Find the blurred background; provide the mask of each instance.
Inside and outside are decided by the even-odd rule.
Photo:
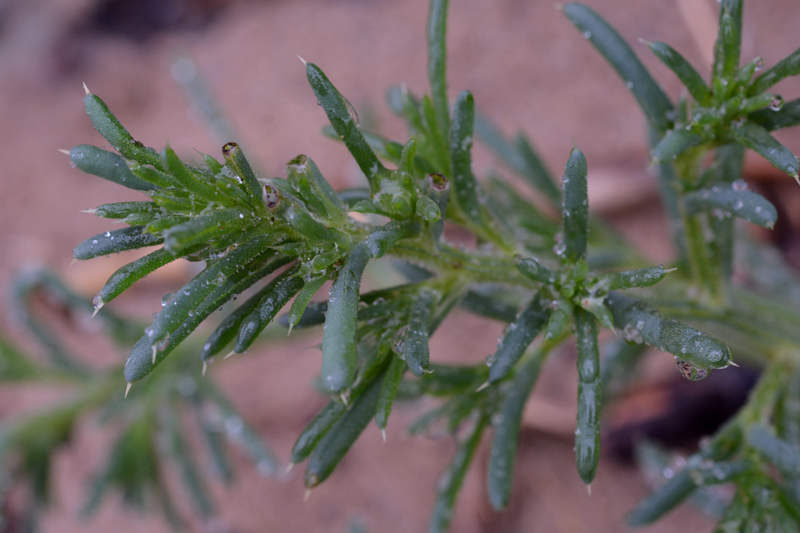
[[[194,150],[219,155],[223,141],[238,140],[265,177],[282,176],[285,163],[301,152],[312,156],[335,188],[357,186],[363,178],[343,147],[318,133],[327,120],[307,84],[298,55],[319,65],[357,108],[363,121],[391,137],[405,139],[404,127],[383,105],[387,87],[404,82],[417,95],[426,91],[425,0],[0,0],[0,259],[0,284],[5,298],[12,275],[31,266],[48,266],[89,300],[112,272],[131,258],[118,255],[69,266],[73,247],[84,238],[107,229],[109,222],[78,211],[109,202],[139,199],[136,193],[70,168],[68,157],[56,151],[85,143],[106,146],[84,113],[82,82],[102,98],[136,139],[159,149],[167,142],[185,159],[200,159]],[[657,263],[670,261],[672,252],[658,202],[656,178],[649,170],[644,120],[625,86],[549,0],[451,0],[448,73],[451,95],[471,88],[478,107],[508,134],[525,129],[556,175],[575,142],[589,161],[590,205]],[[453,532],[512,531],[621,531],[624,515],[650,488],[632,459],[632,441],[642,436],[687,450],[741,404],[754,375],[746,369],[715,373],[700,384],[681,381],[669,355],[653,353],[643,383],[605,412],[604,455],[590,498],[575,471],[573,453],[575,380],[574,355],[568,350],[549,361],[526,413],[513,499],[505,515],[493,514],[486,498],[481,457],[469,474],[457,508]],[[354,519],[371,531],[424,531],[437,479],[455,448],[450,440],[410,439],[403,429],[420,411],[419,405],[399,405],[393,413],[385,446],[376,428],[369,428],[334,474],[304,505],[301,472],[263,479],[243,460],[234,486],[212,485],[221,515],[213,524],[195,522],[196,531],[345,531]],[[326,401],[310,388],[319,365],[318,332],[269,343],[215,367],[210,372],[284,462],[300,430]],[[699,67],[709,64],[717,26],[715,0],[586,0],[621,32],[673,99],[679,83],[637,39],[667,41]],[[90,522],[76,518],[88,481],[102,463],[109,436],[88,419],[55,464],[55,501],[42,524],[45,532],[168,531],[159,515],[141,516],[110,497]],[[769,66],[797,48],[800,9],[794,0],[763,0],[746,3],[742,61],[761,55]],[[757,236],[775,241],[791,263],[800,266],[800,246],[793,230],[800,222],[798,185],[750,153],[745,172],[751,185],[779,207],[780,221],[774,232]],[[503,325],[456,312],[433,337],[431,356],[436,361],[479,361],[492,352]],[[143,320],[159,308],[160,296],[177,288],[193,274],[191,263],[176,262],[139,283],[112,305]],[[216,139],[191,103],[184,86],[197,73],[205,80],[228,122],[231,139]],[[5,385],[0,391],[0,422],[26,414],[59,399],[58,390]],[[74,323],[71,333],[77,351],[96,364],[123,361],[125,353],[88,340],[90,326]],[[687,506],[647,531],[711,531],[714,522]],[[1,331],[32,354],[40,349],[4,315]],[[476,167],[480,175],[496,167],[487,151],[477,148]],[[800,92],[797,80],[787,80],[775,88],[790,100]],[[780,131],[779,139],[800,154],[800,134]],[[373,287],[393,278],[374,271]]]

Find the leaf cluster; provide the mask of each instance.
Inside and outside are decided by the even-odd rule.
[[[771,229],[777,217],[775,207],[740,180],[744,149],[752,149],[796,179],[798,161],[769,131],[797,124],[799,106],[768,91],[777,81],[800,72],[798,51],[758,76],[759,59],[740,67],[742,1],[722,0],[712,76],[708,84],[669,44],[647,44],[685,85],[689,96],[672,103],[614,28],[588,7],[570,2],[561,10],[621,76],[647,117],[665,204],[679,256],[674,268],[651,266],[601,222],[589,217],[587,160],[577,147],[571,150],[559,185],[523,133],[510,140],[478,112],[471,92],[462,91],[450,106],[446,76],[446,0],[431,0],[428,29],[430,95],[416,96],[402,86],[388,90],[388,106],[407,123],[410,138],[402,143],[362,129],[357,112],[317,65],[304,62],[309,85],[331,124],[326,133],[344,144],[366,178],[366,188],[335,192],[310,157],[301,154],[286,164],[286,178],[260,178],[236,142],[223,145],[222,160],[203,154],[200,166],[182,161],[169,146],[159,152],[134,140],[99,97],[87,91],[84,103],[91,122],[115,152],[82,144],[68,153],[75,168],[142,192],[148,200],[101,205],[91,212],[129,225],[88,238],[75,248],[74,258],[83,260],[126,250],[161,247],[115,271],[93,300],[94,311],[113,321],[104,306],[146,275],[178,258],[205,262],[202,272],[162,301],[162,309],[134,344],[123,370],[128,385],[142,380],[139,406],[112,402],[126,420],[90,508],[106,486],[118,486],[132,502],[148,491],[161,494],[161,454],[153,444],[154,425],[168,433],[171,451],[186,449],[179,407],[213,405],[228,418],[233,411],[212,384],[195,376],[232,343],[230,355],[245,352],[273,320],[297,329],[323,325],[319,390],[331,399],[299,435],[289,461],[307,464],[303,482],[310,489],[325,481],[372,420],[384,432],[395,401],[428,395],[443,400],[411,426],[411,434],[452,434],[458,448],[437,486],[430,531],[447,531],[463,479],[485,434],[491,434],[487,482],[490,503],[499,511],[509,503],[523,409],[547,357],[575,335],[579,393],[575,445],[578,475],[587,485],[594,479],[600,456],[600,417],[604,399],[619,393],[632,378],[647,344],[674,355],[680,373],[693,381],[732,364],[732,356],[768,362],[760,384],[747,406],[673,477],[630,514],[631,524],[648,524],[706,485],[734,482],[738,492],[719,528],[726,531],[751,531],[755,526],[797,530],[798,404],[798,312],[732,284],[736,217]],[[485,365],[443,365],[431,360],[429,339],[456,306],[508,325]],[[471,166],[474,138],[482,139],[503,165],[523,179],[524,193],[498,176],[478,181]],[[369,263],[390,256],[408,282],[367,292],[360,285]],[[97,399],[42,423],[49,437],[38,457],[46,458],[67,439],[75,418]],[[214,312],[243,294],[247,297],[216,324],[201,346],[192,372],[185,368],[196,354],[180,347]],[[174,457],[203,517],[214,513],[192,459],[179,452]],[[260,465],[275,462],[241,422],[237,431]],[[448,228],[459,227],[475,236],[475,248],[451,244]],[[93,374],[60,354],[53,360],[77,380]],[[620,336],[601,361],[600,327],[610,328]],[[13,357],[14,376],[35,372]],[[311,301],[328,281],[332,283],[326,301]],[[219,434],[207,432],[211,450],[219,450]],[[23,430],[11,448],[26,449]],[[129,331],[129,322],[119,318],[114,328]],[[797,284],[781,265],[774,267],[792,284]],[[754,265],[751,278],[756,282],[764,268]]]

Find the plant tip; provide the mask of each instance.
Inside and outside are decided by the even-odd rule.
[[[284,472],[284,474],[289,474],[293,469],[296,463],[290,462],[287,466]]]
[[[124,396],[126,399],[132,385],[132,382],[127,382],[126,388]]]
[[[340,394],[340,398],[344,405],[347,406],[348,404],[348,399],[347,395],[343,392],[341,393]]]
[[[591,489],[591,485],[590,483],[586,485],[588,496],[590,496],[590,498],[592,493]]]
[[[732,361],[729,361],[729,365],[732,366],[739,368],[741,366],[737,364]]]
[[[301,60],[305,67],[309,63],[303,58],[299,55],[297,57]]]
[[[83,82],[83,87],[85,91],[85,95],[88,96],[92,94],[89,90],[85,82]]]
[[[478,387],[475,392],[479,392],[489,387],[490,386],[490,382],[488,381],[486,382],[485,382]]]
[[[202,366],[201,376],[204,377],[206,376],[207,368],[208,370],[208,365],[206,361],[203,361]]]
[[[382,438],[384,445],[386,442],[386,432],[385,428],[381,428],[380,430]]]
[[[305,492],[303,498],[303,502],[306,503],[307,503],[310,497],[312,490],[313,489],[308,488]]]
[[[57,151],[64,154],[68,156],[70,155],[70,151],[69,150],[61,149],[57,149]]]
[[[70,266],[71,266],[79,260],[77,258],[73,258],[69,265]]]
[[[94,310],[91,316],[93,319],[104,305],[104,302],[100,302],[97,306],[95,306]]]
[[[235,352],[237,351],[233,350],[231,352],[226,355],[223,359],[224,360],[230,357],[235,354],[237,353]]]

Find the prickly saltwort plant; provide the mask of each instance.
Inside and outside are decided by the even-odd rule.
[[[665,43],[646,43],[686,86],[686,95],[672,103],[615,30],[588,6],[570,3],[561,10],[621,76],[647,117],[663,198],[679,257],[671,268],[650,266],[588,213],[586,157],[575,147],[570,153],[559,186],[522,133],[512,142],[475,111],[473,96],[465,90],[452,103],[448,98],[445,55],[446,0],[432,0],[428,28],[430,95],[418,96],[399,86],[388,91],[389,106],[408,123],[410,137],[404,144],[361,129],[356,111],[316,64],[304,63],[309,84],[332,126],[328,133],[343,142],[366,177],[369,187],[335,192],[311,158],[300,154],[286,165],[287,178],[258,178],[237,143],[222,146],[222,160],[204,154],[204,167],[188,166],[168,147],[159,152],[134,140],[100,98],[87,90],[84,103],[91,122],[115,151],[82,145],[68,152],[75,168],[142,192],[146,201],[104,204],[92,211],[98,216],[125,221],[129,226],[90,237],[75,248],[75,259],[85,260],[120,251],[157,246],[155,251],[117,270],[92,301],[95,312],[124,343],[131,324],[103,307],[141,278],[174,260],[205,261],[205,268],[186,285],[163,299],[161,310],[134,345],[123,370],[128,387],[141,381],[127,401],[111,391],[119,377],[106,375],[79,401],[9,429],[1,449],[22,451],[22,472],[33,480],[38,501],[46,498],[49,456],[67,438],[78,416],[100,404],[109,417],[124,414],[125,425],[86,507],[94,508],[107,488],[116,485],[134,504],[156,494],[171,522],[179,521],[159,472],[166,457],[176,461],[199,513],[209,520],[215,512],[191,455],[184,451],[180,412],[186,403],[200,415],[212,455],[224,479],[230,473],[222,437],[225,433],[245,445],[262,471],[272,471],[276,462],[202,371],[232,343],[230,355],[245,352],[275,318],[290,329],[323,325],[320,388],[331,400],[297,437],[290,464],[307,463],[304,480],[309,489],[325,481],[371,420],[384,430],[396,398],[439,397],[444,402],[410,427],[414,435],[443,427],[456,438],[458,449],[437,486],[430,531],[447,531],[459,488],[485,434],[490,441],[487,487],[492,506],[501,511],[509,502],[523,408],[547,356],[575,336],[578,355],[578,405],[575,447],[578,474],[588,486],[600,461],[600,402],[628,382],[646,344],[674,355],[680,374],[693,381],[733,364],[731,355],[763,363],[763,375],[747,405],[627,518],[632,526],[651,523],[706,486],[730,482],[737,489],[720,524],[720,531],[800,531],[800,304],[782,284],[798,283],[778,260],[766,266],[743,261],[749,289],[732,283],[735,244],[752,256],[757,246],[737,234],[734,217],[771,229],[777,218],[775,207],[741,181],[743,153],[748,147],[797,180],[799,162],[769,131],[800,124],[800,99],[789,102],[768,90],[784,77],[800,74],[800,49],[765,72],[759,57],[741,66],[742,0],[723,0],[710,84],[677,52]],[[430,361],[428,339],[455,306],[509,324],[485,365],[443,365]],[[476,135],[561,217],[555,219],[499,179],[476,180],[470,154]],[[362,274],[371,260],[390,255],[409,282],[370,292],[360,291]],[[53,370],[44,371],[12,356],[17,377],[55,375],[81,381],[93,374],[55,351]],[[249,297],[222,320],[198,350],[184,349],[185,339],[219,307],[244,292]],[[444,222],[469,230],[480,243],[476,250],[448,243]],[[619,336],[601,362],[598,329],[613,329]],[[333,281],[327,301],[311,302],[326,281]],[[385,224],[365,223],[349,214],[381,215]],[[31,286],[57,287],[46,274],[38,274]],[[168,434],[172,456],[156,444],[158,434]]]

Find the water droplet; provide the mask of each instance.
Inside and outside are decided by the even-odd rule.
[[[341,96],[345,104],[347,110],[356,127],[360,127],[360,122],[359,117],[353,105],[340,93],[340,97]]]
[[[397,330],[393,337],[392,342],[392,350],[397,354],[402,357],[407,333],[409,328],[407,324],[401,328]]]
[[[683,377],[691,381],[698,381],[704,379],[708,374],[708,369],[701,369],[686,361],[676,356],[675,359],[678,370]]]
[[[747,191],[749,188],[747,184],[744,180],[737,180],[733,182],[732,186],[733,190],[738,192]]]
[[[264,185],[264,200],[268,209],[273,210],[280,204],[281,198],[280,192],[276,188],[271,185]]]
[[[222,148],[222,153],[225,158],[233,156],[235,151],[239,148],[238,143],[230,142],[225,144]]]
[[[774,111],[778,111],[782,108],[784,104],[784,100],[781,96],[777,95],[772,98],[769,104],[769,109],[773,110]]]
[[[711,210],[711,214],[715,219],[719,220],[723,220],[730,217],[729,213],[723,210],[718,208],[715,208]]]
[[[156,347],[157,351],[162,351],[166,349],[169,343],[169,335],[165,337],[156,344]]]
[[[587,31],[583,33],[583,37],[586,39],[590,39],[592,37],[592,33],[588,31]]]
[[[742,201],[743,200],[738,199],[734,202],[733,207],[733,208],[737,210],[742,209],[744,205]]]
[[[631,81],[627,81],[626,83],[626,87],[629,89],[633,89],[634,87],[634,83]]]
[[[174,297],[176,293],[168,293],[163,296],[161,300],[161,304],[162,308],[166,306]]]
[[[622,332],[623,339],[627,342],[632,342],[636,344],[640,344],[644,341],[638,329],[629,324],[625,326]]]

